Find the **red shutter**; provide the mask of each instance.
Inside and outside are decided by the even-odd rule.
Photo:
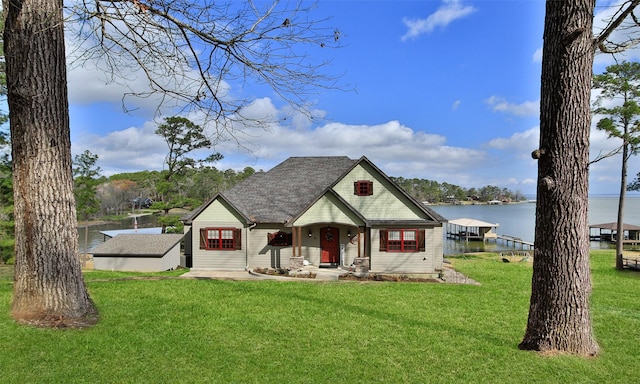
[[[424,252],[426,250],[425,241],[425,236],[426,232],[424,229],[416,231],[418,232],[418,239],[417,237],[418,243],[418,249],[420,252]]]
[[[207,233],[207,229],[205,228],[201,228],[200,231],[200,235],[199,248],[202,249],[206,249],[206,243]]]
[[[366,182],[368,183],[368,193],[369,191],[368,195],[373,195],[373,182],[371,181]]]
[[[379,231],[380,235],[380,251],[387,251],[387,244],[388,234],[388,230],[381,230]]]
[[[242,248],[241,240],[242,241],[241,229],[234,229],[233,235],[234,243],[234,250],[241,250]]]

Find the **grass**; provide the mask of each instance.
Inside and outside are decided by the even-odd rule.
[[[628,383],[636,380],[640,346],[640,298],[638,294],[639,272],[613,270],[613,251],[592,253],[593,282],[592,311],[596,336],[602,348],[602,354],[595,358],[582,358],[568,355],[548,356],[518,350],[517,346],[523,336],[527,318],[531,272],[531,264],[497,262],[495,257],[458,259],[453,261],[458,270],[481,282],[481,286],[418,283],[234,281],[169,279],[126,279],[139,274],[96,272],[86,273],[87,286],[101,313],[101,320],[94,328],[79,330],[38,329],[14,324],[9,315],[12,284],[7,274],[0,274],[0,370],[3,383],[169,383],[178,382],[253,383],[397,382],[430,383]]]

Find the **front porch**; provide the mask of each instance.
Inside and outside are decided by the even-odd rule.
[[[362,265],[362,259],[367,257],[368,241],[368,230],[364,227],[334,223],[321,223],[309,225],[292,227],[292,245],[289,266],[290,270],[298,270],[306,265],[313,265],[322,268],[334,268],[341,267],[346,268],[353,265],[357,262]]]

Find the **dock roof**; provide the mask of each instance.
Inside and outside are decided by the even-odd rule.
[[[612,222],[610,223],[595,224],[591,224],[590,223],[589,228],[593,228],[604,229],[615,231],[617,230],[617,222]],[[623,231],[640,231],[640,226],[638,226],[626,223],[623,223]]]
[[[497,223],[493,223],[485,222],[480,220],[469,218],[457,218],[459,219],[449,220],[449,224],[456,225],[464,227],[476,227],[480,228],[491,227],[497,227],[500,225]]]

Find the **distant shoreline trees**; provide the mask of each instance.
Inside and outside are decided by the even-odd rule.
[[[450,183],[416,178],[408,179],[401,177],[390,177],[390,179],[418,201],[433,203],[452,203],[464,201],[486,202],[496,200],[507,202],[515,202],[527,200],[521,192],[490,185],[479,188],[464,188]],[[97,197],[100,202],[100,210],[99,215],[120,214],[130,211],[132,207],[132,201],[136,198],[149,198],[156,202],[161,198],[155,186],[164,180],[164,173],[160,171],[146,171],[116,174],[106,178],[102,178],[97,190]],[[202,166],[188,169],[180,178],[179,183],[180,187],[176,192],[177,196],[169,196],[174,201],[185,201],[184,205],[178,208],[193,209],[205,202],[217,193],[231,188],[257,171],[251,167],[245,167],[241,172],[232,169],[220,170],[215,166]]]
[[[464,201],[469,201],[488,202],[494,200],[505,202],[516,202],[526,200],[526,199],[521,191],[513,191],[508,189],[490,185],[484,186],[480,188],[465,188],[445,182],[441,183],[431,180],[413,178],[408,180],[402,177],[390,177],[390,179],[418,201],[433,203],[450,203]]]

